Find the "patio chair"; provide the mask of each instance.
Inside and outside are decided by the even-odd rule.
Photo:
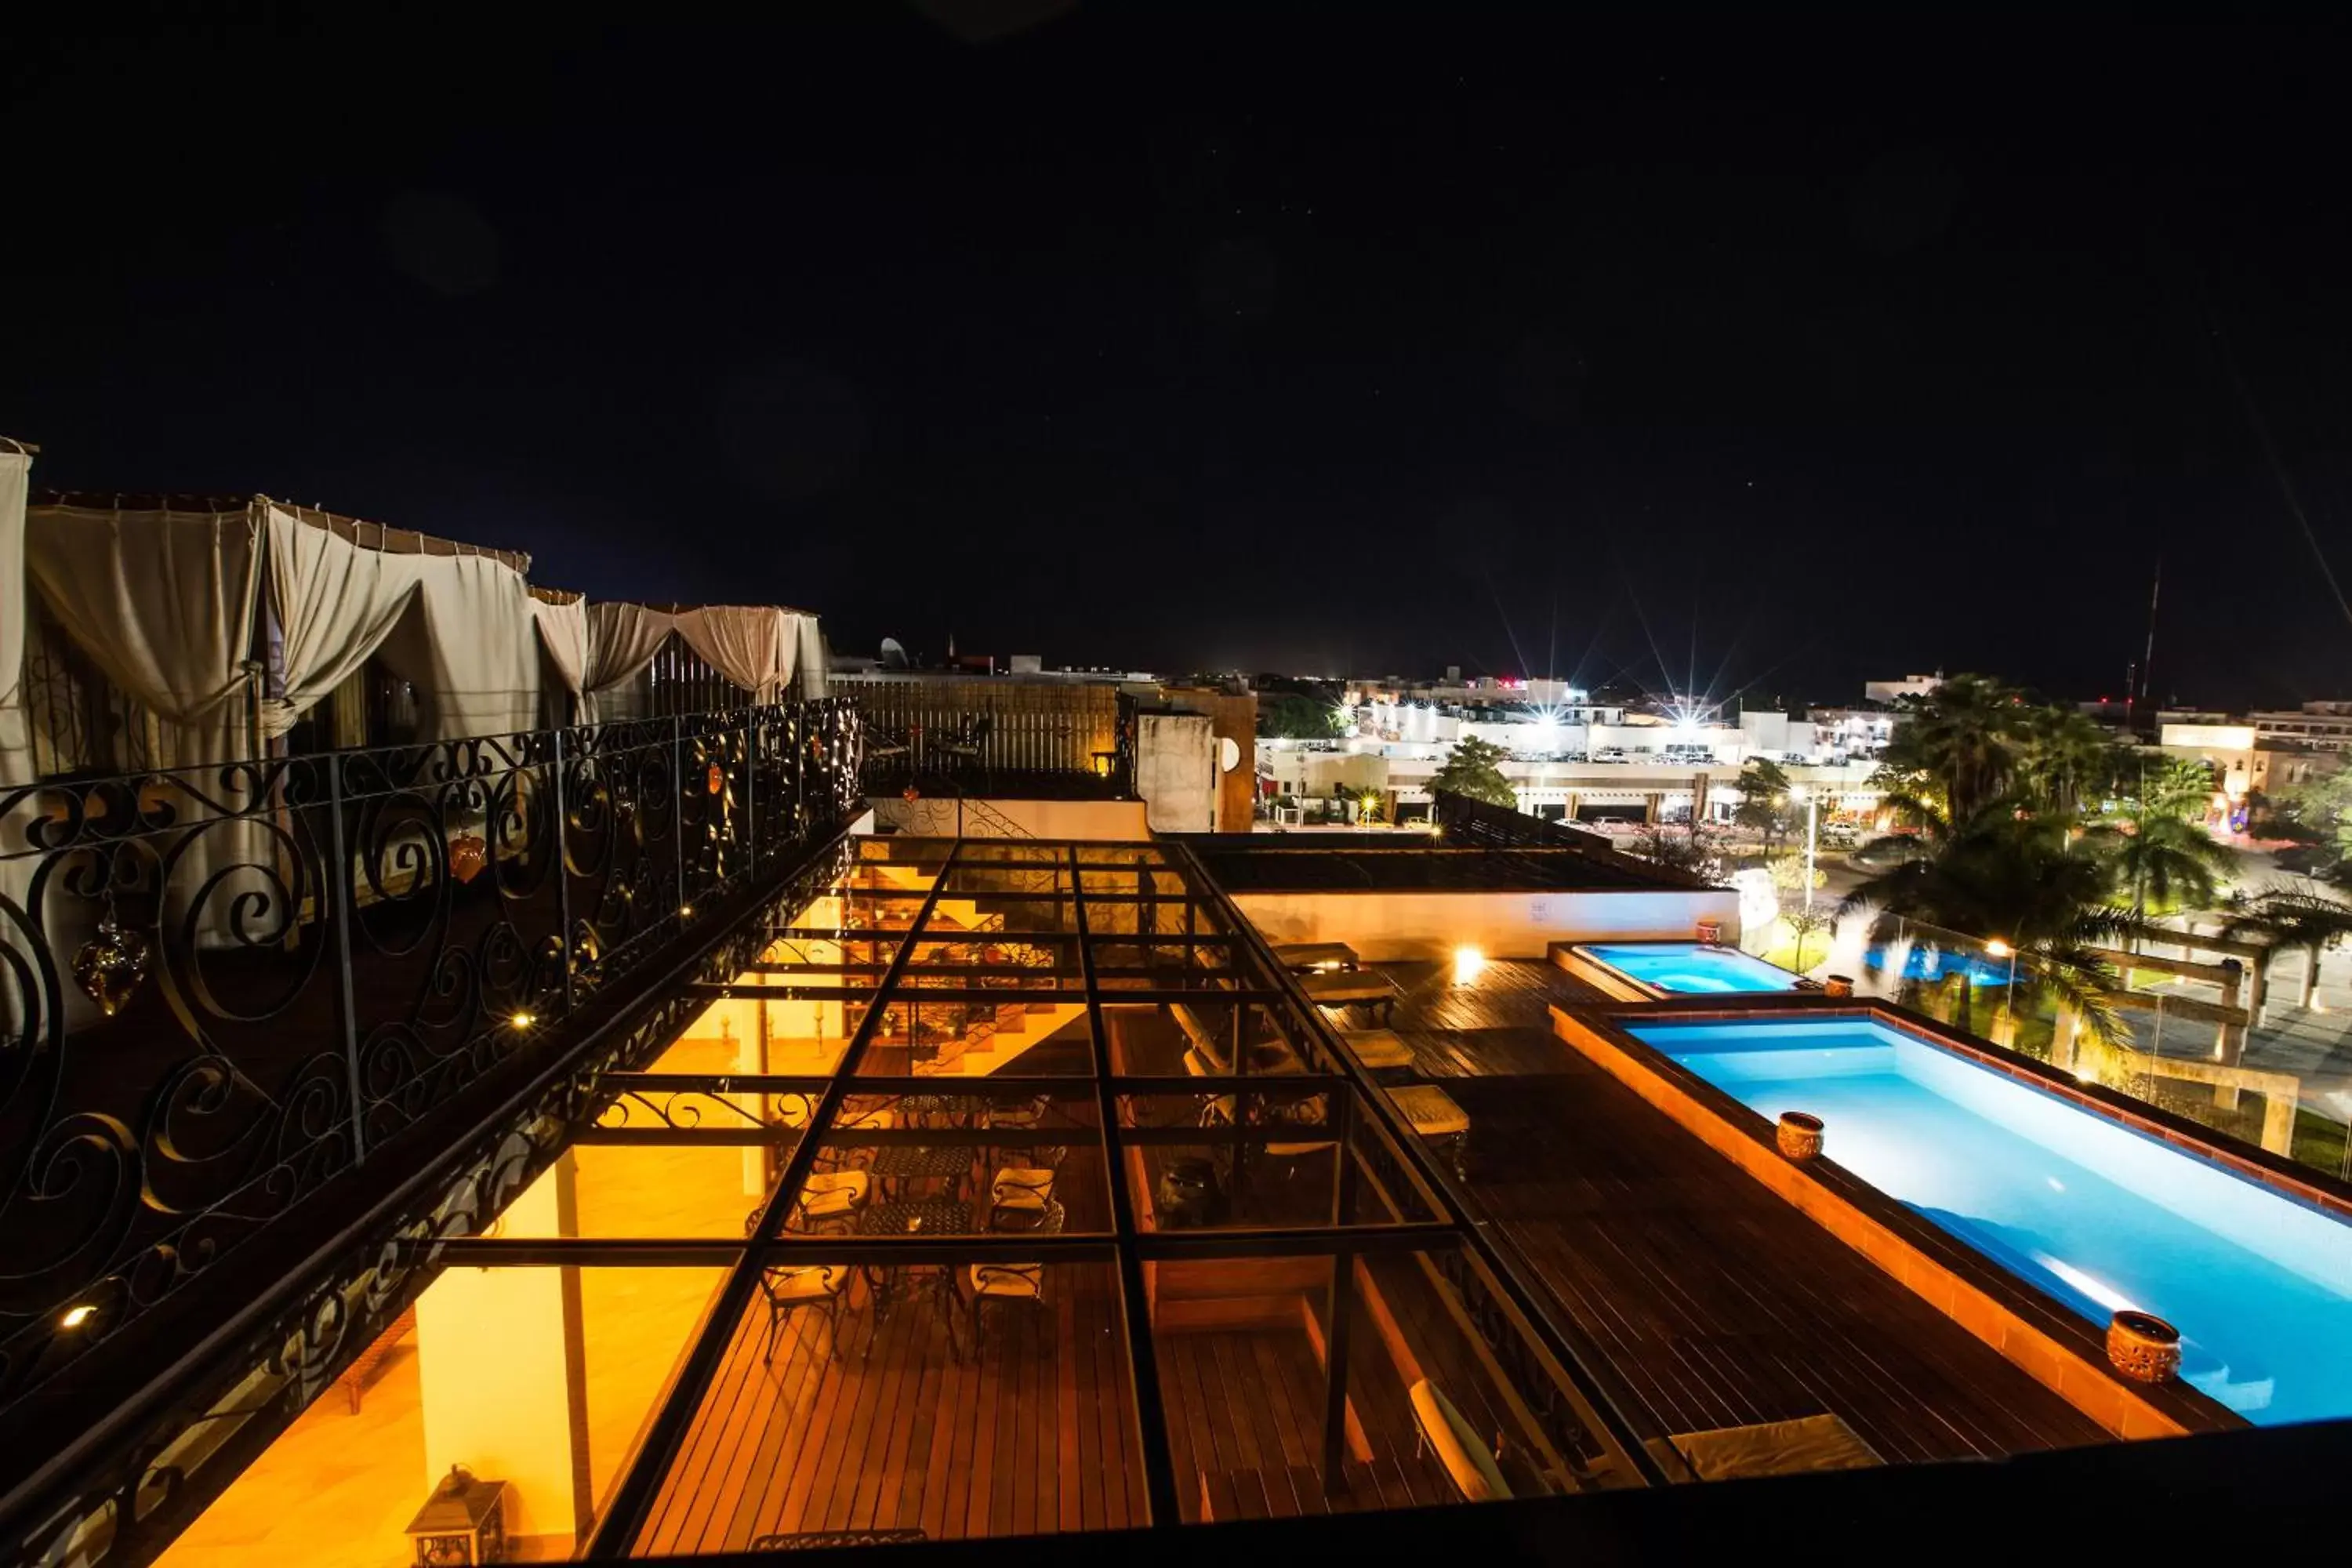
[[[802,1229],[815,1232],[831,1226],[845,1235],[867,1204],[871,1194],[871,1175],[862,1169],[833,1172],[812,1172],[805,1179],[794,1208]]]
[[[770,1318],[763,1348],[763,1363],[771,1363],[779,1333],[786,1320],[798,1311],[813,1310],[826,1319],[828,1326],[828,1353],[838,1361],[838,1310],[852,1271],[847,1265],[817,1265],[761,1270],[758,1284],[770,1307]]]
[[[1045,1307],[1043,1287],[1044,1267],[1042,1263],[981,1263],[970,1265],[968,1275],[974,1361],[978,1359],[982,1345],[983,1307],[993,1305],[1000,1310],[1013,1309],[1042,1313]],[[1048,1229],[1059,1230],[1059,1205],[1048,1205]]]
[[[1475,1502],[1510,1499],[1514,1495],[1496,1461],[1500,1454],[1491,1451],[1446,1395],[1425,1377],[1410,1387],[1409,1399],[1418,1434],[1417,1455],[1423,1451],[1434,1455],[1463,1500]]]
[[[940,749],[960,770],[980,773],[985,781],[990,772],[986,764],[986,755],[992,729],[992,715],[982,713],[969,720],[959,736],[954,740],[944,742]]]
[[[1033,1230],[1042,1223],[1053,1196],[1056,1173],[1049,1168],[1008,1167],[996,1170],[991,1186],[990,1228],[999,1230]]]

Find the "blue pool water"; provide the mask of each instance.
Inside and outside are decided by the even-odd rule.
[[[1824,1118],[1827,1156],[2099,1325],[2125,1306],[2158,1313],[2183,1332],[2185,1379],[2252,1421],[2268,1424],[2352,1415],[2352,1226],[2166,1143],[1874,1020],[1789,1020],[1629,1026],[1633,1034],[1769,1118],[1799,1109]]]
[[[1797,977],[1791,973],[1733,949],[1709,948],[1695,942],[1644,942],[1622,944],[1584,944],[1578,950],[1633,979],[1669,993],[1706,994],[1778,992],[1790,989]]]
[[[1912,947],[1904,964],[1904,978],[1940,984],[1964,970],[1969,973],[1970,986],[2006,985],[2011,976],[2008,960],[1943,950],[1923,944]],[[1883,972],[1886,964],[1886,951],[1882,945],[1868,948],[1865,962],[1871,970]]]

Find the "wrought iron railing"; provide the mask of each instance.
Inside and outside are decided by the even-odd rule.
[[[856,808],[863,731],[854,705],[824,702],[33,785],[0,795],[0,1413],[81,1363],[315,1193],[445,1109],[469,1085],[533,1049],[625,976],[669,952],[707,908],[794,861]]]
[[[1131,698],[1104,687],[1006,688],[992,699],[985,683],[962,682],[938,693],[917,682],[837,682],[835,690],[852,692],[867,717],[872,742],[866,757],[866,785],[869,795],[895,795],[910,788],[921,794],[983,794],[994,788],[1024,788],[1048,779],[1074,784],[1087,781],[1106,798],[1131,796],[1135,780],[1136,704]]]

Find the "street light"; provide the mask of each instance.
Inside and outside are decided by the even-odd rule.
[[[1990,957],[2008,957],[2009,965],[2003,1010],[2014,1018],[2014,986],[2017,970],[2018,953],[2012,946],[2000,938],[1991,938],[1985,942],[1984,951]]]
[[[1791,798],[1804,803],[1807,814],[1807,826],[1803,905],[1809,914],[1813,905],[1813,888],[1817,838],[1817,797],[1810,788],[1801,784],[1791,786],[1790,793]]]

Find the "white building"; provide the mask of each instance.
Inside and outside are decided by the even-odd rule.
[[[1869,703],[1891,704],[1905,697],[1924,697],[1937,690],[1943,683],[1943,676],[1938,672],[1932,675],[1907,675],[1897,680],[1876,680],[1864,682],[1864,698]]]

